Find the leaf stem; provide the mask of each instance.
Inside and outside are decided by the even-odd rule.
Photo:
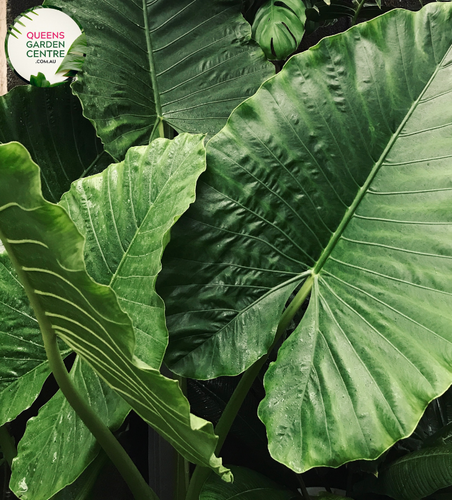
[[[218,440],[215,452],[218,457],[228,433],[239,410],[261,369],[267,361],[268,357],[289,325],[298,310],[310,293],[314,282],[314,275],[310,274],[297,294],[282,315],[276,331],[275,338],[271,346],[265,355],[248,368],[243,374],[238,384],[226,406],[215,428],[215,432],[218,436]],[[188,490],[186,500],[198,500],[203,486],[210,473],[210,469],[196,465]]]
[[[122,475],[134,496],[135,500],[159,500],[156,494],[146,483],[144,479],[127,453],[108,428],[84,400],[72,383],[60,353],[57,342],[57,338],[49,319],[45,313],[29,281],[26,273],[20,264],[9,242],[0,229],[0,238],[22,283],[40,326],[45,349],[51,370],[63,394],[71,406],[96,439]]]
[[[305,484],[302,478],[301,474],[297,474],[297,478],[299,483],[302,494],[304,500],[311,500],[311,498],[308,492]]]
[[[5,459],[11,469],[12,462],[14,458],[15,458],[17,454],[17,450],[14,441],[7,428],[6,424],[0,427],[0,449],[1,449]]]
[[[165,138],[164,124],[163,119],[164,118],[160,118],[158,126],[159,136],[161,138]]]
[[[72,407],[91,432],[120,472],[133,494],[136,500],[158,500],[158,497],[146,483],[133,462],[120,444],[108,428],[82,398],[73,384],[69,376],[58,348],[56,335],[48,332],[43,332],[44,344],[50,367],[55,378],[62,392]]]
[[[354,26],[356,23],[360,12],[365,2],[365,0],[361,0],[356,10],[351,23],[351,26]]]

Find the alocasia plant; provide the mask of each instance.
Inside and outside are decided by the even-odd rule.
[[[84,25],[88,42],[86,66],[73,87],[110,154],[119,161],[100,174],[76,181],[57,206],[41,197],[38,169],[17,142],[0,146],[0,235],[23,285],[2,253],[0,298],[9,319],[4,334],[18,345],[37,338],[37,324],[23,296],[28,293],[47,343],[55,332],[79,355],[71,375],[75,381],[86,362],[91,366],[79,380],[99,376],[126,401],[121,417],[107,423],[116,428],[130,406],[167,438],[188,459],[231,478],[214,454],[216,442],[211,425],[189,414],[188,404],[176,382],[164,378],[158,371],[167,344],[163,303],[154,288],[163,249],[170,238],[157,291],[165,298],[170,338],[165,360],[173,371],[183,376],[203,379],[245,373],[217,428],[221,443],[247,387],[275,343],[309,296],[307,312],[280,349],[264,380],[267,394],[258,411],[267,428],[271,455],[298,473],[316,466],[337,466],[353,459],[374,459],[396,441],[412,432],[428,402],[445,391],[451,382],[451,297],[450,192],[452,60],[451,5],[432,5],[415,14],[398,10],[324,41],[311,50],[290,59],[286,66],[233,112],[224,128],[207,143],[205,158],[204,137],[182,134],[172,141],[155,138],[169,128],[213,135],[223,126],[232,108],[255,90],[272,69],[249,39],[250,29],[239,16],[238,2],[219,0],[200,12],[198,2],[98,2],[52,0],[52,4],[65,8]],[[27,436],[13,465],[13,487],[22,498],[45,499],[70,482],[66,477],[48,487],[31,487],[33,443]],[[32,386],[28,400],[4,417],[6,422],[32,401],[47,370],[40,340],[32,366],[17,356],[7,370],[24,369],[13,383]],[[203,473],[198,467],[188,493],[188,499],[248,491],[248,472],[233,488],[210,478],[202,490]],[[94,148],[63,183],[48,184],[45,196],[56,202],[71,182],[108,158],[97,141]],[[95,456],[92,447],[73,474],[72,481]],[[168,232],[195,197],[195,185],[205,163],[194,206]],[[34,421],[37,428],[58,406],[55,402]],[[267,486],[282,498],[292,496],[283,489]],[[18,131],[0,140],[20,139]],[[59,89],[36,89],[50,96]],[[4,390],[2,402],[13,404]],[[45,168],[57,173],[50,160]]]
[[[450,224],[451,93],[452,32],[446,28],[452,19],[450,5],[428,7],[417,14],[395,11],[322,42],[312,50],[291,58],[282,71],[233,112],[226,127],[207,144],[208,169],[199,182],[197,201],[173,232],[165,257],[160,289],[166,302],[171,339],[166,359],[173,370],[187,377],[204,378],[241,373],[264,354],[273,341],[285,300],[296,285],[303,284],[296,306],[311,292],[309,307],[299,326],[283,345],[264,379],[267,393],[259,412],[266,425],[272,456],[299,472],[321,465],[335,466],[356,458],[375,458],[399,439],[411,433],[429,401],[441,394],[450,384],[451,259]]]
[[[88,41],[87,56],[82,73],[72,87],[82,102],[85,115],[92,121],[108,152],[120,161],[130,146],[149,143],[150,138],[163,136],[163,124],[169,125],[179,132],[205,133],[214,134],[223,126],[233,108],[254,92],[262,81],[274,72],[272,65],[266,61],[259,47],[251,38],[251,28],[240,15],[240,0],[217,0],[206,2],[199,0],[153,0],[149,2],[130,0],[97,1],[83,0],[46,0],[43,5],[59,7],[79,21],[85,31]]]

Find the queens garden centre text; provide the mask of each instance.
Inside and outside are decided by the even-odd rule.
[[[65,32],[28,32],[27,35],[28,41],[25,43],[28,49],[26,53],[27,57],[31,58],[44,57],[52,57],[63,58],[65,55],[65,40],[64,42]]]

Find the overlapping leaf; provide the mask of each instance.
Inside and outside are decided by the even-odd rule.
[[[133,0],[101,0],[94,2],[90,0],[47,0],[45,4],[59,7],[79,21],[86,33],[88,45],[83,71],[73,86],[83,104],[85,116],[92,120],[108,151],[120,161],[130,146],[149,143],[150,138],[156,136],[161,119],[179,131],[214,134],[223,126],[232,109],[256,90],[264,79],[273,73],[273,67],[266,61],[258,45],[250,37],[250,27],[240,15],[241,0],[155,0],[144,2]]]
[[[80,102],[72,93],[69,84],[46,89],[32,86],[22,86],[14,88],[7,94],[0,97],[0,143],[15,141],[22,143],[29,151],[34,161],[41,166],[42,183],[44,196],[51,201],[57,202],[63,193],[69,189],[71,182],[87,174],[102,171],[111,161],[111,157],[103,151],[102,145],[89,121],[83,117]]]
[[[49,498],[61,488],[75,480],[98,453],[98,447],[94,438],[59,392],[44,407],[28,426],[19,446],[18,458],[15,462],[11,487],[25,498],[36,500]],[[50,372],[40,330],[22,286],[1,244],[0,267],[0,359],[0,420],[2,424],[12,420],[32,404],[40,392],[43,384]],[[73,376],[79,389],[98,411],[99,416],[113,429],[120,425],[131,408],[96,376],[88,365],[76,360]],[[72,351],[61,344],[63,357]]]
[[[173,224],[195,199],[196,180],[205,168],[205,150],[203,146],[203,137],[184,134],[177,137],[174,141],[160,140],[153,141],[150,146],[132,148],[127,154],[124,162],[111,166],[101,174],[76,182],[63,198],[62,203],[79,230],[87,239],[85,254],[88,273],[98,282],[110,286],[115,290],[122,308],[132,319],[137,342],[135,355],[154,368],[160,367],[168,341],[163,302],[154,289],[154,283],[161,266],[160,259],[163,249],[163,237]]]
[[[327,38],[313,49],[291,59],[280,74],[266,82],[255,96],[238,107],[223,130],[208,144],[208,166],[196,203],[173,236],[161,289],[169,305],[170,350],[168,360],[181,373],[198,376],[224,374],[224,365],[211,370],[207,364],[219,357],[233,359],[237,348],[236,337],[223,334],[235,321],[241,350],[253,349],[257,335],[254,317],[248,323],[240,311],[253,309],[260,298],[268,296],[308,270],[312,294],[306,315],[297,330],[285,342],[265,379],[267,394],[259,412],[267,427],[271,454],[297,472],[319,465],[336,466],[354,458],[375,458],[396,441],[412,432],[428,402],[445,391],[452,381],[452,269],[451,220],[452,188],[450,170],[452,155],[452,38],[450,5],[429,5],[417,14],[397,10],[332,38]],[[282,303],[267,304],[277,318]],[[263,337],[274,329],[276,320],[258,333]],[[231,362],[229,369],[234,374],[237,366]]]
[[[13,463],[10,487],[19,498],[34,500],[46,500],[75,480],[97,456],[99,447],[94,437],[71,407],[62,393],[59,391],[47,404],[42,407],[37,417],[30,419],[27,425],[26,431],[18,446],[18,455]],[[70,375],[79,392],[110,429],[115,430],[121,425],[130,410],[129,406],[124,400],[108,387],[84,361],[77,356]]]
[[[217,439],[211,424],[190,414],[188,402],[183,395],[177,382],[164,377],[156,370],[134,357],[134,334],[130,319],[120,308],[116,297],[111,288],[95,283],[86,272],[83,257],[84,240],[62,207],[45,202],[40,191],[39,169],[31,160],[27,151],[18,142],[0,146],[0,234],[4,245],[15,264],[28,295],[32,297],[40,314],[48,318],[52,329],[131,405],[142,418],[157,430],[187,459],[213,469],[230,480],[229,473],[214,454]]]
[[[74,481],[97,454],[98,447],[94,438],[59,392],[44,407],[28,426],[19,446],[18,457],[14,464],[12,489],[34,500],[50,498],[57,490]],[[0,258],[0,309],[1,315],[0,334],[0,420],[2,424],[12,420],[32,404],[40,392],[43,384],[50,372],[40,330],[23,288],[2,246]],[[79,389],[92,404],[97,407],[99,416],[113,429],[119,426],[129,411],[129,406],[96,376],[88,365],[76,360],[73,376]],[[63,357],[72,351],[61,344]],[[76,452],[73,446],[79,446]]]
[[[0,247],[0,388],[0,421],[1,425],[16,418],[20,413],[31,405],[38,395],[45,380],[50,373],[39,327],[28,301],[24,290],[3,248]]]

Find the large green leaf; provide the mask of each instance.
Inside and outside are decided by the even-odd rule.
[[[0,246],[0,385],[0,425],[12,420],[32,404],[38,395],[45,380],[50,372],[44,347],[38,323],[34,317],[25,292],[2,246]]]
[[[98,453],[98,447],[94,438],[77,416],[62,395],[58,392],[44,407],[28,426],[19,446],[18,456],[14,464],[13,482],[20,483],[12,486],[17,492],[21,492],[25,483],[30,490],[23,497],[49,499],[57,490],[74,481]],[[23,288],[4,250],[4,246],[0,244],[0,360],[0,420],[1,424],[12,420],[32,404],[40,392],[43,384],[50,372],[40,330]],[[107,425],[114,429],[118,427],[129,411],[129,406],[120,398],[94,374],[89,366],[76,359],[72,374],[75,378],[75,383],[97,409],[98,413]],[[63,357],[72,352],[67,347],[61,346]],[[75,442],[81,448],[74,452]],[[66,439],[74,435],[76,439]],[[67,464],[72,460],[71,467]]]
[[[192,136],[184,134],[177,137],[174,141],[162,140],[153,141],[150,146],[135,147],[129,150],[124,162],[111,166],[101,174],[74,183],[69,193],[62,198],[62,203],[79,230],[86,238],[85,256],[88,273],[99,283],[110,285],[117,295],[122,308],[132,319],[137,340],[135,356],[155,368],[159,368],[168,342],[163,302],[154,289],[154,282],[161,267],[160,258],[163,251],[163,237],[173,224],[195,199],[196,180],[205,168],[205,150],[203,144],[203,136]]]
[[[199,496],[199,500],[262,500],[265,498],[269,498],[273,500],[289,500],[293,498],[297,498],[298,494],[292,492],[282,487],[273,481],[262,475],[250,469],[234,466],[231,469],[234,475],[234,483],[226,483],[222,481],[215,475],[211,474],[205,483]]]
[[[92,120],[108,151],[120,161],[130,146],[148,143],[156,133],[161,119],[179,131],[214,134],[223,126],[232,109],[256,90],[264,79],[272,74],[274,69],[265,59],[259,47],[250,37],[250,27],[240,15],[241,0],[153,0],[149,2],[132,0],[47,0],[44,4],[59,7],[79,21],[86,33],[88,44],[86,60],[83,69],[73,87],[83,104],[85,116]]]
[[[18,446],[18,455],[13,463],[10,487],[15,494],[25,500],[47,500],[76,479],[97,456],[99,449],[96,440],[71,407],[59,390],[56,395],[40,410],[39,414],[28,422],[26,431]],[[79,392],[109,428],[115,430],[121,425],[130,410],[129,406],[124,400],[108,387],[84,361],[77,357],[70,374],[72,380]]]
[[[29,297],[33,299],[37,316],[47,319],[49,327],[87,362],[113,388],[126,400],[139,415],[163,436],[189,461],[210,467],[230,481],[230,474],[214,454],[217,439],[211,424],[189,413],[189,405],[177,382],[166,378],[134,356],[134,334],[130,318],[120,309],[115,293],[107,286],[97,284],[86,273],[83,257],[84,240],[63,208],[45,201],[41,194],[39,169],[32,161],[27,151],[18,142],[0,146],[0,236],[5,247],[13,261]]]
[[[268,0],[259,10],[256,15],[252,28],[254,38],[258,41],[267,58],[271,60],[283,60],[295,52],[299,45],[304,34],[306,17],[305,12],[306,8],[303,0]]]
[[[34,161],[41,166],[42,183],[44,196],[51,201],[57,202],[63,193],[69,189],[71,182],[89,173],[95,173],[104,169],[111,161],[111,157],[104,151],[92,125],[82,114],[82,109],[79,101],[72,93],[69,85],[65,84],[52,88],[38,88],[31,85],[16,87],[7,94],[0,97],[0,143],[15,141],[22,143],[29,151]]]
[[[267,395],[259,411],[267,427],[271,455],[298,472],[320,465],[334,466],[358,458],[375,458],[396,441],[412,432],[428,402],[445,391],[452,381],[452,272],[451,217],[452,187],[450,168],[452,153],[452,9],[450,4],[431,4],[418,13],[395,11],[323,41],[313,49],[290,59],[281,73],[264,83],[259,92],[236,109],[225,128],[208,145],[208,169],[201,182],[197,201],[173,236],[162,290],[168,303],[170,339],[168,361],[181,373],[199,376],[225,373],[225,365],[206,368],[208,360],[233,359],[237,344],[233,335],[224,335],[225,329],[235,322],[241,350],[254,349],[257,334],[254,317],[249,323],[240,311],[254,309],[260,297],[268,297],[308,270],[305,289],[313,287],[308,309],[300,325],[284,344],[265,378]],[[266,307],[274,310],[274,321],[259,329],[260,336],[269,336],[275,330],[280,302]],[[230,373],[236,373],[237,365],[231,362]]]

